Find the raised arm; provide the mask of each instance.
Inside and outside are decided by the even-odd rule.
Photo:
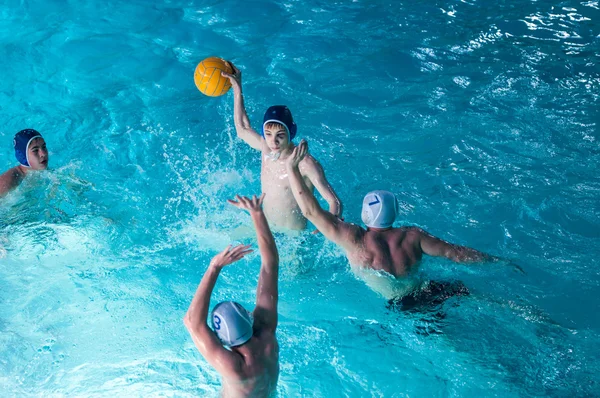
[[[231,82],[234,95],[234,120],[237,136],[243,140],[254,149],[258,150],[262,150],[264,141],[261,135],[259,134],[252,128],[245,108],[243,94],[242,95],[241,71],[230,62],[229,62],[234,72],[232,75],[222,71],[222,76],[229,78],[230,82]]]
[[[327,180],[323,169],[319,162],[311,156],[306,156],[303,162],[305,173],[311,181],[317,190],[327,202],[329,207],[329,212],[335,216],[341,218],[342,212],[342,204],[339,198]]]
[[[239,208],[247,210],[250,214],[256,229],[258,244],[262,260],[257,289],[257,302],[254,312],[254,317],[255,325],[258,326],[257,321],[262,328],[274,332],[277,326],[278,318],[277,310],[278,300],[278,286],[279,258],[277,249],[274,238],[262,209],[262,204],[264,197],[264,193],[259,199],[255,196],[251,199],[246,197],[236,196],[237,201],[229,200],[231,204]]]
[[[482,262],[497,261],[498,258],[484,253],[468,247],[452,244],[431,235],[425,231],[420,229],[417,229],[420,235],[420,247],[424,253],[432,256],[445,257],[453,261],[458,262],[465,263]]]
[[[298,165],[308,151],[308,147],[306,141],[302,140],[300,144],[295,148],[287,160],[286,165],[291,188],[294,196],[300,208],[303,215],[314,224],[325,237],[349,251],[356,249],[356,243],[354,239],[359,228],[351,224],[343,222],[340,218],[322,209],[312,192],[308,188],[299,170]]]
[[[206,360],[220,373],[224,375],[234,375],[239,374],[239,369],[242,363],[241,357],[225,349],[216,335],[210,328],[207,323],[207,318],[211,295],[218,277],[223,267],[240,259],[250,252],[249,246],[240,245],[233,248],[229,246],[222,252],[213,258],[199,285],[187,312],[184,318],[184,323],[190,334],[197,348]]]

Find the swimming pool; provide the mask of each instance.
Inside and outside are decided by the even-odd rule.
[[[426,4],[373,1],[254,1],[246,2],[206,1],[133,2],[9,2],[1,11],[0,165],[4,171],[15,164],[11,146],[13,133],[29,126],[41,131],[49,144],[52,172],[31,178],[0,203],[0,389],[4,396],[216,396],[220,385],[218,376],[198,354],[181,321],[209,259],[233,239],[252,242],[237,233],[251,221],[224,201],[234,195],[260,192],[259,158],[234,135],[231,96],[208,98],[196,91],[192,71],[205,56],[216,55],[233,60],[244,71],[244,90],[250,118],[256,123],[268,105],[284,103],[291,108],[299,128],[344,204],[344,218],[359,223],[362,195],[373,188],[389,189],[399,196],[402,212],[397,224],[416,224],[443,238],[517,261],[527,271],[524,276],[503,265],[458,265],[427,258],[419,269],[424,279],[463,281],[471,293],[424,312],[397,312],[353,275],[339,250],[319,236],[276,236],[282,259],[279,330],[281,373],[278,390],[281,396],[598,396],[600,274],[597,270],[600,242],[598,98],[600,79],[598,68],[599,2],[500,2],[493,6],[474,1],[437,1]],[[222,272],[213,300],[231,298],[251,307],[259,264],[256,254]]]

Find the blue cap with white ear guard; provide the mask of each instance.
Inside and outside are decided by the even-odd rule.
[[[30,167],[28,159],[28,148],[31,142],[36,138],[42,138],[40,133],[33,129],[25,129],[20,131],[15,135],[13,143],[14,145],[16,159],[17,159],[22,166]]]
[[[264,115],[263,122],[262,136],[264,137],[264,126],[268,123],[278,123],[284,125],[287,131],[290,142],[296,136],[297,126],[293,120],[291,112],[287,106],[281,105],[275,105],[268,108]]]
[[[253,336],[253,317],[244,307],[237,303],[232,301],[225,301],[216,305],[212,312],[212,323],[213,329],[224,346],[233,347],[238,346],[247,342]]]

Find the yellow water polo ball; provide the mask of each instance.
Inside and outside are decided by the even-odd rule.
[[[223,95],[230,89],[231,84],[228,78],[222,76],[220,72],[233,73],[232,68],[228,62],[218,57],[209,57],[200,62],[195,69],[194,80],[197,87],[203,94],[214,97]]]

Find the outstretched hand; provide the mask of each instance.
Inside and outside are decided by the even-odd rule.
[[[249,253],[254,250],[249,249],[251,245],[240,245],[233,247],[229,245],[220,253],[215,256],[211,261],[209,266],[213,266],[219,268],[223,268],[223,267],[239,260]]]
[[[505,265],[511,267],[513,271],[524,275],[528,275],[527,274],[523,268],[518,264],[512,260],[510,259],[488,255],[487,261],[493,262],[497,262]]]
[[[230,65],[233,71],[231,74],[223,71],[221,73],[222,76],[228,78],[233,86],[236,86],[241,87],[242,73],[234,64],[229,61],[224,61],[226,62]]]
[[[303,139],[293,150],[289,157],[286,160],[286,165],[288,169],[298,167],[299,164],[308,152],[308,146],[307,141]]]
[[[526,273],[524,269],[522,267],[511,260],[508,260],[508,265],[513,267],[513,271],[526,275]]]
[[[246,210],[251,213],[255,211],[261,211],[264,198],[265,194],[264,193],[259,197],[254,195],[250,198],[238,195],[236,195],[236,200],[228,199],[227,202],[238,208]]]

